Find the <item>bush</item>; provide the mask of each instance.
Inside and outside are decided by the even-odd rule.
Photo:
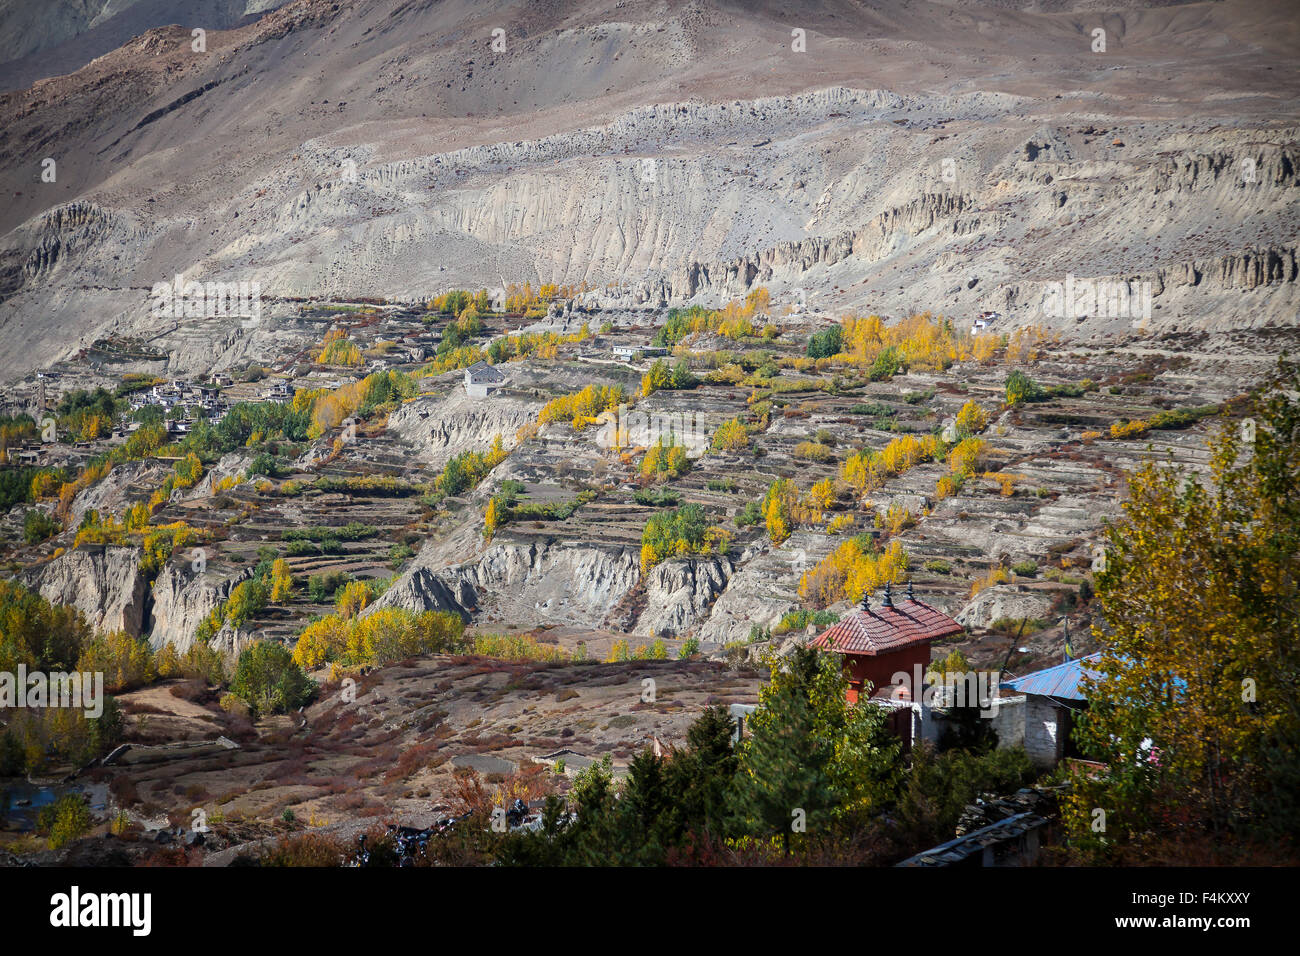
[[[633,499],[639,504],[656,507],[673,506],[677,505],[681,499],[681,494],[669,488],[653,488],[651,489],[638,489],[633,492]]]
[[[1123,439],[1142,436],[1150,426],[1148,422],[1140,420],[1114,422],[1110,428],[1110,434],[1113,439]]]
[[[24,541],[29,545],[35,545],[57,534],[61,529],[59,522],[45,512],[38,510],[30,510],[25,513],[23,528]]]
[[[760,522],[763,518],[761,506],[755,501],[748,501],[744,507],[738,510],[734,520],[736,525],[741,528],[753,526]]]
[[[795,457],[818,462],[824,462],[830,459],[832,453],[830,448],[824,444],[810,441],[805,441],[797,444],[792,452]]]
[[[37,832],[47,836],[50,849],[57,850],[90,830],[92,823],[90,808],[85,798],[79,794],[68,793],[61,796],[51,804],[38,812]]]
[[[802,631],[810,624],[821,630],[839,621],[839,615],[833,612],[822,610],[799,609],[785,614],[777,625],[771,630],[773,634],[780,635],[793,631]]]
[[[1038,567],[1036,563],[1032,561],[1025,561],[1013,564],[1011,569],[1017,576],[1030,577],[1036,576],[1038,571]]]
[[[901,354],[897,348],[892,345],[883,349],[876,357],[867,374],[869,381],[880,381],[889,379],[905,369],[904,362]]]
[[[1006,401],[1009,405],[1016,406],[1026,402],[1036,401],[1043,396],[1043,391],[1040,385],[1023,372],[1019,370],[1013,370],[1006,379],[1005,388]]]

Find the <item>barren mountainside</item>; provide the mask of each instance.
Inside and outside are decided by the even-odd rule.
[[[855,306],[893,316],[914,308],[965,316],[996,309],[1008,324],[1052,324],[1084,339],[1143,327],[1133,319],[1042,308],[1046,291],[1072,277],[1148,283],[1151,330],[1218,328],[1294,321],[1296,290],[1296,26],[1263,2],[1144,5],[834,3],[810,5],[337,2],[296,0],[232,30],[209,29],[204,53],[193,52],[190,27],[216,14],[198,6],[82,67],[0,98],[6,203],[0,222],[0,374],[12,380],[112,333],[178,343],[149,313],[149,288],[183,274],[185,280],[258,282],[264,297],[364,295],[418,301],[451,287],[582,281],[620,305],[716,304],[764,283],[779,300],[830,312]],[[188,331],[185,370],[212,368],[232,325],[211,319]],[[42,182],[44,159],[54,160],[55,182]]]

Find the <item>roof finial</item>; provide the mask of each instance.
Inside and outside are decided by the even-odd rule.
[[[913,591],[913,582],[910,576],[907,582],[907,599],[912,602],[916,602]]]
[[[882,603],[882,607],[894,607],[891,595],[891,582],[887,581],[884,588],[884,594]]]
[[[860,607],[863,612],[870,612],[869,591],[864,589],[860,603]]]

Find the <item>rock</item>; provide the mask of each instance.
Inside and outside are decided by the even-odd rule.
[[[252,567],[235,572],[231,577],[223,578],[211,569],[197,574],[190,565],[167,562],[161,570],[153,587],[153,605],[149,629],[150,646],[156,651],[168,643],[173,644],[179,653],[184,654],[192,645],[195,632],[202,620],[227,599],[234,586],[252,574]]]
[[[676,559],[663,562],[650,570],[646,580],[647,606],[638,619],[634,632],[638,636],[658,637],[687,635],[703,622],[717,597],[723,592],[734,569],[732,564],[726,557]]]
[[[640,580],[639,550],[567,544],[533,539],[522,543],[498,538],[476,561],[444,567],[429,567],[423,553],[365,613],[387,606],[404,607],[414,610],[472,610],[480,599],[492,601],[485,609],[520,625],[563,624],[598,626]]]
[[[1018,585],[997,585],[983,590],[954,617],[957,622],[968,628],[984,628],[1001,619],[1044,619],[1050,614],[1052,603],[1051,594]]]
[[[28,579],[29,585],[50,602],[74,606],[83,613],[94,630],[104,632],[121,630],[138,637],[143,629],[147,592],[145,579],[139,568],[138,552],[134,548],[97,545],[83,546],[66,552],[43,566]]]

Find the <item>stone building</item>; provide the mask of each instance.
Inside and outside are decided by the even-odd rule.
[[[467,395],[472,398],[485,398],[493,392],[506,384],[507,380],[505,376],[493,366],[483,361],[477,361],[466,369],[464,382]]]

